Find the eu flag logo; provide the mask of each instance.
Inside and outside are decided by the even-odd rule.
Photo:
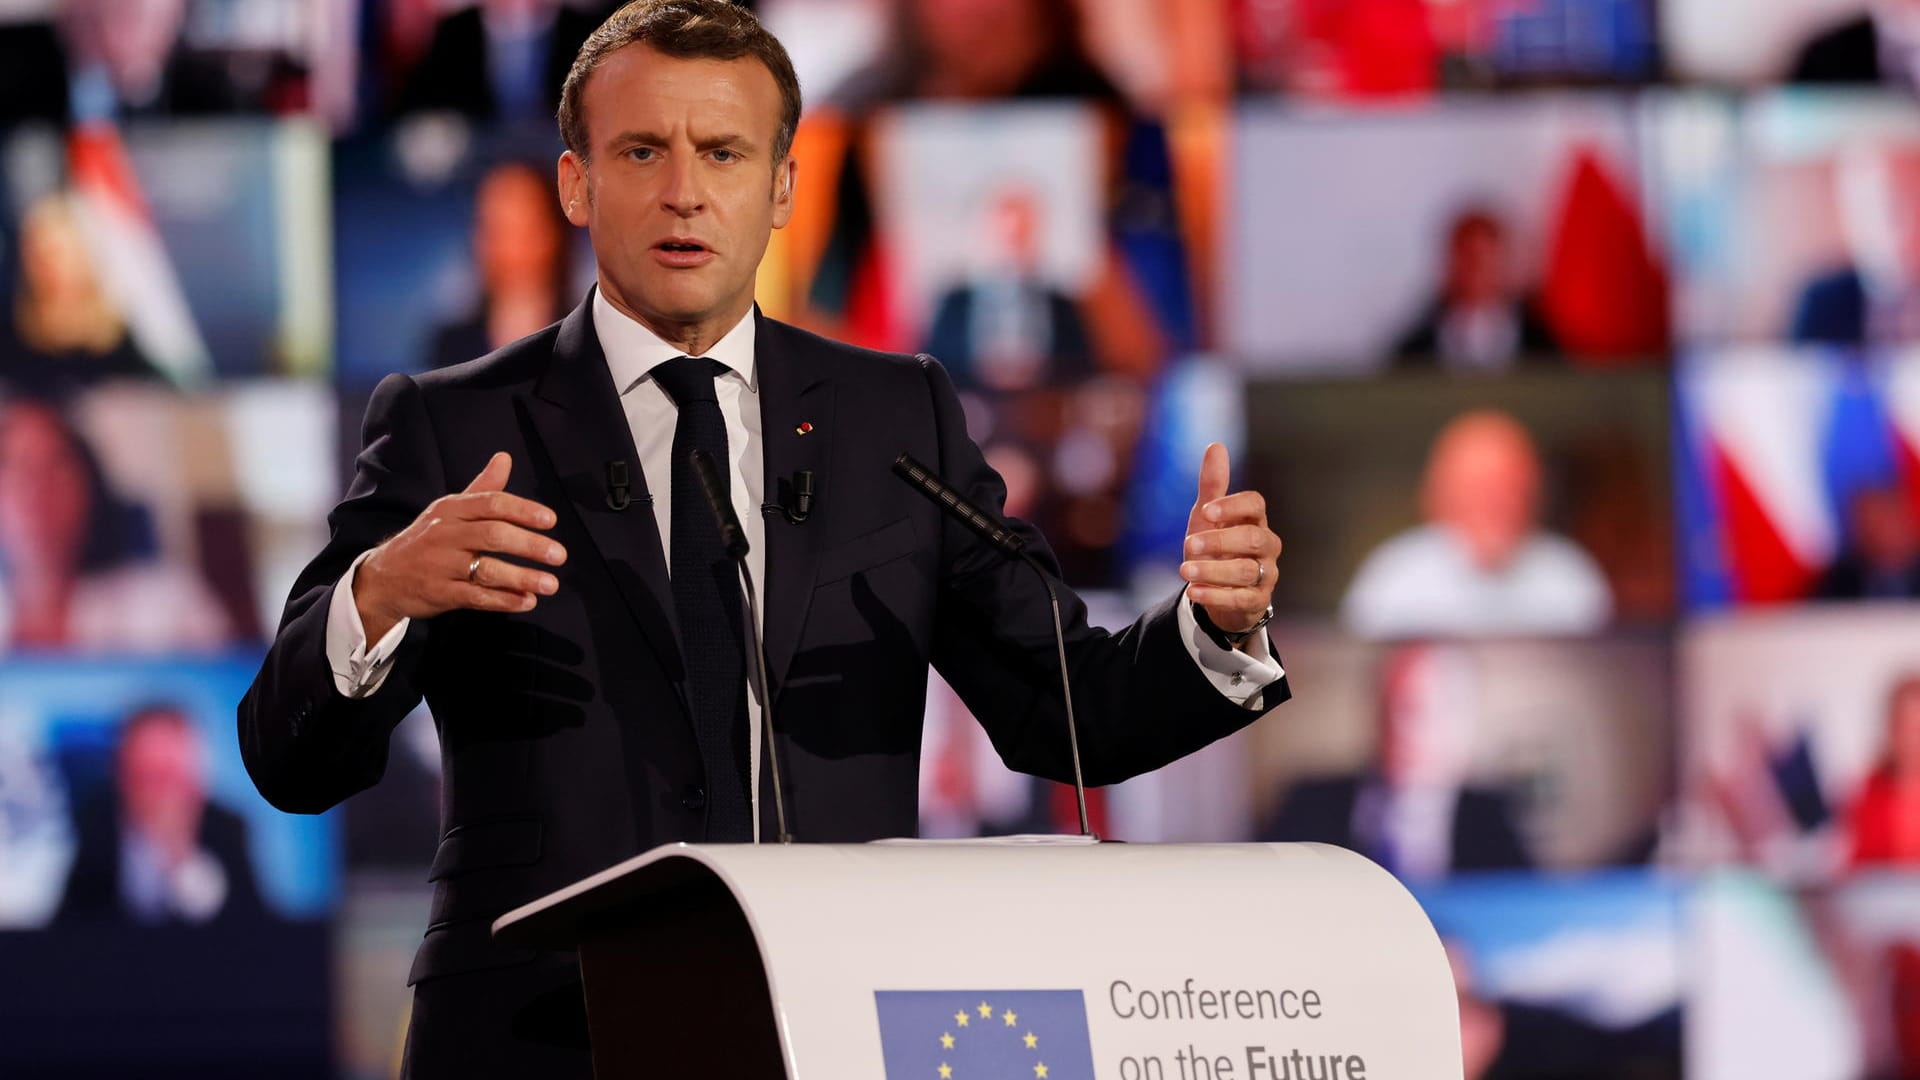
[[[1092,1054],[1083,994],[1078,990],[1038,990],[992,991],[957,990],[953,991],[875,991],[887,1080],[1093,1080]]]

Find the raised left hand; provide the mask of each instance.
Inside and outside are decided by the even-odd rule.
[[[1216,442],[1207,446],[1199,475],[1198,498],[1189,516],[1180,573],[1188,584],[1187,595],[1225,632],[1240,632],[1255,626],[1270,606],[1282,541],[1268,526],[1263,496],[1253,491],[1227,493],[1231,466],[1226,448]],[[1250,648],[1255,639],[1251,638],[1243,645]]]

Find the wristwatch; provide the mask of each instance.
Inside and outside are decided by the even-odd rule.
[[[1197,625],[1216,645],[1228,650],[1233,650],[1268,624],[1274,616],[1274,608],[1269,604],[1265,612],[1254,625],[1244,630],[1230,632],[1224,630],[1214,623],[1203,606],[1194,603],[1193,609]]]

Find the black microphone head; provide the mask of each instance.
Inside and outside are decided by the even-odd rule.
[[[1007,555],[1018,555],[1024,548],[1025,540],[1009,529],[995,517],[975,506],[962,495],[906,452],[902,452],[894,459],[893,472],[950,515]]]
[[[702,449],[694,449],[690,456],[696,477],[717,525],[724,548],[729,557],[738,559],[748,553],[749,545],[731,503],[727,484],[712,456]]]

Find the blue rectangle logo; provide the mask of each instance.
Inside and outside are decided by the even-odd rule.
[[[1084,995],[1080,990],[944,990],[936,991],[875,991],[886,1080],[971,1080],[976,1077],[1000,1080],[1092,1080],[1094,1074]]]

